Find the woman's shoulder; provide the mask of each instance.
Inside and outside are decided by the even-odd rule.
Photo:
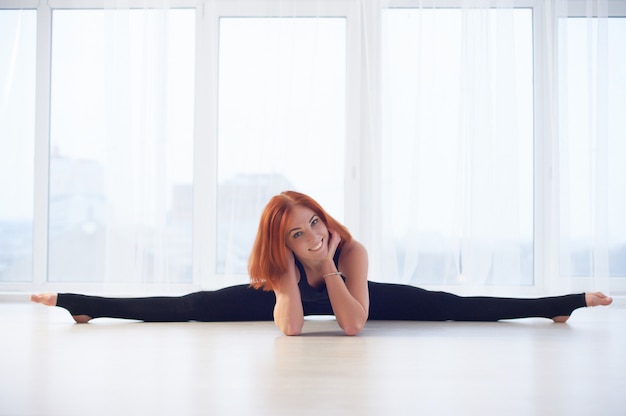
[[[341,255],[342,259],[347,257],[360,256],[367,256],[367,251],[364,245],[355,239],[350,239],[352,240],[344,242],[341,248]]]
[[[341,256],[338,266],[339,270],[346,276],[346,284],[350,283],[352,285],[367,281],[368,258],[367,251],[364,245],[354,239],[345,242],[344,247],[342,247]]]

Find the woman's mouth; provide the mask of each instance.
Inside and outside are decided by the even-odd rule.
[[[323,245],[323,240],[324,239],[320,240],[318,244],[315,246],[309,249],[309,251],[317,251],[321,249]]]

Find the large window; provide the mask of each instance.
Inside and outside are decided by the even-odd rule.
[[[462,284],[468,279],[477,279],[484,284],[532,284],[534,271],[533,254],[534,216],[533,175],[533,25],[531,9],[475,10],[445,9],[393,9],[383,12],[382,147],[384,199],[391,218],[383,269],[392,271],[404,281],[419,284]]]
[[[0,281],[32,281],[33,247],[33,214],[34,168],[35,114],[36,25],[37,13],[33,10],[0,10],[0,254]]]
[[[193,117],[194,109],[195,11],[189,10],[53,10],[51,88],[50,155],[48,245],[48,280],[53,282],[68,281],[150,281],[191,282],[192,250]]]
[[[562,80],[560,96],[561,133],[560,137],[561,157],[560,209],[561,213],[561,270],[564,275],[591,276],[597,273],[626,277],[626,176],[624,166],[626,158],[626,76],[626,18],[594,19],[570,18],[560,20],[560,42],[563,47],[560,63],[567,78]],[[608,270],[597,270],[602,267],[599,256],[608,256]]]
[[[30,285],[81,290],[80,283],[107,290],[212,288],[247,281],[246,264],[262,209],[272,195],[289,188],[311,194],[369,248],[370,279],[436,286],[490,286],[489,290],[514,287],[524,291],[568,288],[601,276],[626,289],[626,176],[622,162],[626,157],[626,48],[626,3],[614,1],[539,2],[530,0],[494,1],[487,7],[458,0],[368,2],[359,0],[237,0],[198,2],[194,0],[149,0],[105,3],[99,0],[2,0],[0,12],[0,290],[21,290]]]
[[[346,109],[346,22],[344,18],[220,18],[218,156],[218,210],[217,274],[244,274],[262,209],[271,196],[285,190],[305,191],[320,201],[338,220],[343,220],[344,182],[343,184]]]

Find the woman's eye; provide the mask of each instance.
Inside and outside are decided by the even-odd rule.
[[[320,219],[316,218],[312,220],[311,223],[312,226],[316,225],[319,221],[319,220]]]
[[[292,235],[293,238],[297,238],[302,235],[302,232],[300,231],[297,232]]]

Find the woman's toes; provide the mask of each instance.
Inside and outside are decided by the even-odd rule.
[[[54,293],[48,293],[44,294],[35,294],[31,295],[30,300],[33,302],[42,304],[48,306],[56,306],[58,296]]]

